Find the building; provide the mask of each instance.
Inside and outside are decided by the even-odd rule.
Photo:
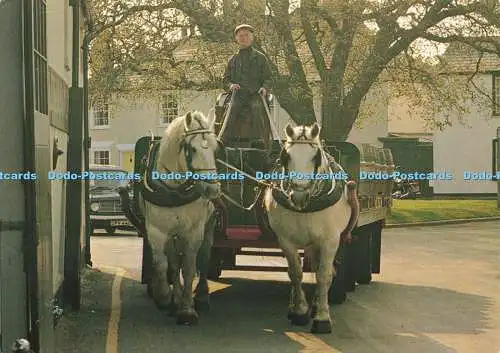
[[[135,142],[141,137],[147,135],[150,131],[156,135],[161,135],[170,121],[190,110],[196,109],[208,114],[211,108],[215,106],[217,95],[222,91],[204,91],[185,90],[181,91],[172,91],[157,99],[131,101],[127,99],[117,99],[112,102],[97,101],[91,108],[89,112],[90,133],[92,141],[90,157],[91,163],[100,164],[111,164],[118,165],[127,170],[133,171]],[[373,98],[370,109],[374,112],[372,116],[362,121],[360,126],[356,127],[352,130],[348,141],[372,143],[382,145],[376,138],[387,135],[388,118],[388,109],[383,103]],[[275,100],[275,104],[271,111],[273,122],[279,134],[284,138],[284,128],[291,119],[284,109],[279,106],[279,102]],[[316,98],[315,103],[315,111],[319,118],[321,102]]]
[[[85,1],[35,0],[5,0],[0,2],[0,42],[4,49],[0,51],[0,104],[2,111],[0,122],[0,145],[3,152],[0,167],[2,173],[23,173],[36,179],[0,180],[0,193],[2,200],[0,207],[0,351],[8,352],[16,338],[27,337],[36,353],[54,353],[54,326],[64,304],[61,300],[63,284],[69,279],[68,289],[79,290],[78,267],[74,279],[68,271],[68,256],[78,261],[85,248],[84,211],[78,204],[78,194],[67,195],[68,182],[64,180],[50,180],[48,172],[53,171],[64,172],[71,168],[70,160],[75,156],[75,150],[69,150],[72,145],[83,145],[82,140],[73,142],[72,121],[83,122],[83,105],[78,106],[83,100],[82,90],[83,72],[81,43],[84,35]],[[79,42],[71,38],[74,31],[79,34]],[[76,244],[76,251],[67,244]],[[69,120],[70,112],[75,119]],[[83,188],[80,195],[85,197]],[[83,157],[79,160],[83,167]]]
[[[476,99],[464,98],[469,111],[464,114],[453,113],[450,119],[452,125],[443,130],[434,132],[434,170],[451,172],[455,178],[451,181],[436,181],[433,186],[435,194],[466,194],[470,195],[479,194],[496,194],[497,190],[496,182],[485,180],[464,180],[464,172],[491,172],[492,166],[492,141],[496,136],[496,130],[500,125],[500,57],[496,54],[485,53],[481,56],[478,51],[467,45],[460,43],[452,43],[448,48],[443,57],[446,63],[446,71],[443,75],[458,88],[465,90],[471,77],[474,85]],[[486,97],[486,95],[492,96],[492,100]],[[441,120],[445,117],[436,117]]]

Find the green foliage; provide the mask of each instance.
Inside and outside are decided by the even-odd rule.
[[[229,57],[236,49],[231,35],[235,25],[244,22],[253,24],[256,28],[256,43],[267,55],[272,65],[276,86],[274,90],[281,105],[298,124],[314,117],[313,96],[323,100],[323,131],[337,139],[345,139],[355,121],[377,114],[376,106],[368,101],[369,92],[381,88],[373,97],[388,100],[392,97],[410,97],[411,112],[427,117],[431,128],[442,128],[450,124],[454,116],[467,112],[470,99],[484,99],[484,94],[478,95],[471,80],[460,82],[440,75],[445,68],[437,62],[431,62],[422,53],[428,51],[427,56],[438,54],[437,45],[460,41],[478,48],[477,41],[468,36],[496,33],[500,20],[497,2],[485,0],[463,2],[449,1],[427,1],[415,3],[409,0],[386,1],[302,0],[299,7],[296,1],[274,0],[232,1],[228,0],[156,1],[89,0],[94,20],[91,71],[91,96],[158,94],[169,89],[219,89],[222,74]],[[488,50],[499,53],[500,45]],[[492,38],[483,37],[485,41],[493,42]]]

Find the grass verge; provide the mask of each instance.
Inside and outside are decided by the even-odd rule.
[[[395,224],[421,222],[462,219],[479,218],[500,216],[500,211],[496,206],[496,200],[394,200],[392,210],[392,214],[387,221],[388,224]]]

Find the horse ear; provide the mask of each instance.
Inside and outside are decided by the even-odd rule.
[[[185,126],[186,130],[187,128],[188,130],[192,123],[192,114],[190,110],[185,116]]]
[[[292,125],[289,123],[288,123],[285,129],[286,134],[289,138],[293,138],[294,132]]]
[[[321,129],[318,123],[316,122],[312,125],[311,130],[311,138],[314,139],[319,136],[320,131]]]

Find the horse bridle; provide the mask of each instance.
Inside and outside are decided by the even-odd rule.
[[[295,144],[308,144],[312,147],[317,147],[317,151],[314,157],[314,174],[317,174],[319,169],[321,166],[323,161],[327,162],[328,169],[328,173],[333,173],[330,165],[326,157],[326,153],[320,143],[314,140],[307,139],[304,133],[299,137],[305,137],[302,139],[296,139],[286,142],[282,149],[280,153],[280,163],[283,168],[288,175],[289,172],[287,167],[290,157],[287,151],[287,147],[289,148]],[[315,193],[314,193],[323,180],[315,178],[309,183],[304,187],[298,187],[292,183],[288,183],[288,187],[284,188],[286,179],[281,181],[281,189],[287,191],[310,191],[310,197],[315,196]],[[329,191],[329,194],[333,189],[333,182],[332,184],[332,190]]]
[[[193,156],[195,152],[194,148],[190,143],[193,138],[188,141],[187,138],[190,136],[199,135],[203,135],[203,141],[201,147],[208,150],[208,141],[206,138],[206,134],[215,135],[214,131],[211,129],[195,129],[193,130],[185,130],[183,139],[180,144],[180,148],[179,153],[184,152],[184,155],[188,171],[193,173],[202,172],[217,172],[217,168],[208,169],[204,169],[194,168],[192,164]],[[201,181],[211,184],[219,184],[219,181],[216,179],[205,179]],[[189,179],[184,183],[187,185],[192,185],[200,180]],[[220,148],[225,149],[223,144],[217,137],[216,139],[218,144]],[[168,171],[168,170],[164,165],[163,167]]]

